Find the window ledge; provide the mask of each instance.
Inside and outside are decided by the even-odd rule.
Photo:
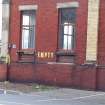
[[[76,65],[73,63],[69,63],[57,62],[49,62],[46,64],[53,65]]]
[[[17,50],[18,58],[19,56],[18,61],[20,63],[31,63],[35,62],[36,54],[36,52],[31,50],[19,50],[18,52]]]
[[[20,50],[16,52],[20,55],[35,55],[35,51],[30,51],[24,50]]]
[[[58,56],[75,56],[75,52],[74,51],[70,51],[62,50],[61,51],[57,51],[56,54]]]

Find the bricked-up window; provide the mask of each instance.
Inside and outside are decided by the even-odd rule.
[[[69,50],[73,50],[75,42],[75,27],[76,13],[76,9],[74,8],[65,8],[63,9],[59,9],[59,33],[60,35],[59,40],[60,38],[59,43],[60,41],[59,45],[60,49]]]
[[[22,49],[24,49],[33,48],[31,49],[35,48],[35,19],[36,15],[35,17],[35,12],[33,9],[32,11],[30,10],[28,11],[22,11]]]

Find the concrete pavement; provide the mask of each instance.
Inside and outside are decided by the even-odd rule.
[[[55,89],[57,90],[54,90],[50,91],[52,90],[45,92],[37,92],[29,94],[24,94],[16,92],[7,91],[7,93],[5,94],[2,92],[0,92],[0,105],[105,105],[105,93],[103,92],[86,91],[81,90],[69,89]]]

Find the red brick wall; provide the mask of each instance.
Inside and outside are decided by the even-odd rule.
[[[104,3],[105,5],[105,0],[100,0],[100,12],[99,17],[100,15],[99,20],[99,30],[98,43],[98,63],[101,64],[105,64],[105,7]]]
[[[7,65],[5,64],[0,64],[0,81],[5,81],[7,78]]]
[[[50,65],[40,64],[36,65],[30,64],[14,64],[14,63],[10,65],[9,74],[9,79],[13,81],[34,81],[47,83],[57,85],[72,86],[80,88],[94,89],[96,88],[105,90],[105,84],[104,80],[105,74],[104,69],[100,68],[90,67],[77,67],[65,65]],[[15,44],[17,48],[15,49],[11,48],[10,53],[12,62],[13,61],[17,61],[18,58],[16,54],[17,50],[19,50],[20,44],[20,40],[21,36],[20,27],[21,20],[20,19],[20,13],[18,9],[18,6],[24,4],[37,4],[38,6],[37,15],[36,36],[36,51],[49,51],[54,52],[57,50],[58,36],[58,11],[56,7],[56,3],[65,2],[76,1],[74,0],[11,0],[11,5],[10,26],[10,33],[9,42]],[[78,0],[79,4],[79,8],[77,8],[76,32],[76,63],[80,64],[84,63],[85,59],[86,51],[86,43],[87,23],[87,16],[88,8],[87,4],[88,0]],[[100,64],[105,64],[105,43],[104,45],[105,39],[105,0],[100,0],[100,9],[99,26],[98,47],[98,61],[96,61]],[[0,66],[0,78],[1,80],[5,80],[6,76],[6,71],[5,66],[1,65]],[[48,59],[44,59],[45,62]],[[54,59],[50,61],[55,61],[55,59]]]
[[[97,71],[97,89],[101,90],[105,90],[105,67],[101,67],[103,68],[98,68]]]
[[[35,64],[37,65],[31,64],[33,65],[27,64],[22,64],[14,63],[12,64],[11,65],[9,71],[9,79],[10,81],[21,82],[38,82],[40,83],[61,86],[66,86],[73,87],[81,89],[88,89],[95,90],[96,88],[96,68],[94,66],[90,67],[86,66],[87,67],[81,66],[69,65],[53,64],[52,65],[48,64]]]
[[[35,64],[30,65],[32,64],[18,64],[14,63],[12,64],[11,65],[9,71],[9,80],[13,81],[26,82],[36,82],[45,83],[53,85],[55,85],[70,86],[72,83],[71,74],[73,67],[74,66],[66,65],[58,65],[60,64],[55,65],[39,64],[33,65]]]
[[[96,67],[94,66],[84,65],[86,66],[76,66],[74,70],[72,72],[72,86],[77,88],[77,87],[81,89],[85,89],[94,90],[96,89]]]
[[[58,11],[56,7],[56,3],[65,2],[76,1],[74,0],[15,0],[17,1],[11,0],[11,9],[10,26],[10,43],[12,43],[16,44],[17,48],[15,49],[12,48],[10,52],[11,53],[11,57],[12,61],[16,61],[17,59],[16,51],[19,49],[20,43],[21,32],[20,31],[20,12],[18,10],[18,6],[24,4],[36,4],[38,5],[37,16],[36,36],[36,50],[39,51],[51,51],[55,52],[57,50],[58,36]],[[87,12],[88,8],[87,4],[88,0],[78,0],[79,4],[79,9],[78,7],[77,12],[76,31],[76,62],[80,64],[84,62],[85,58],[86,46],[86,38],[87,20]]]

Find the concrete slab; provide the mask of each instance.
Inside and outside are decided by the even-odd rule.
[[[71,89],[57,89],[55,90],[54,90],[50,91],[52,90],[45,92],[39,92],[28,94],[21,94],[23,93],[16,94],[16,91],[14,95],[14,93],[9,91],[10,92],[6,92],[6,94],[4,94],[1,92],[3,94],[0,94],[0,105],[92,105],[90,104],[95,105],[105,105],[105,92],[99,92],[91,91],[87,91]]]

